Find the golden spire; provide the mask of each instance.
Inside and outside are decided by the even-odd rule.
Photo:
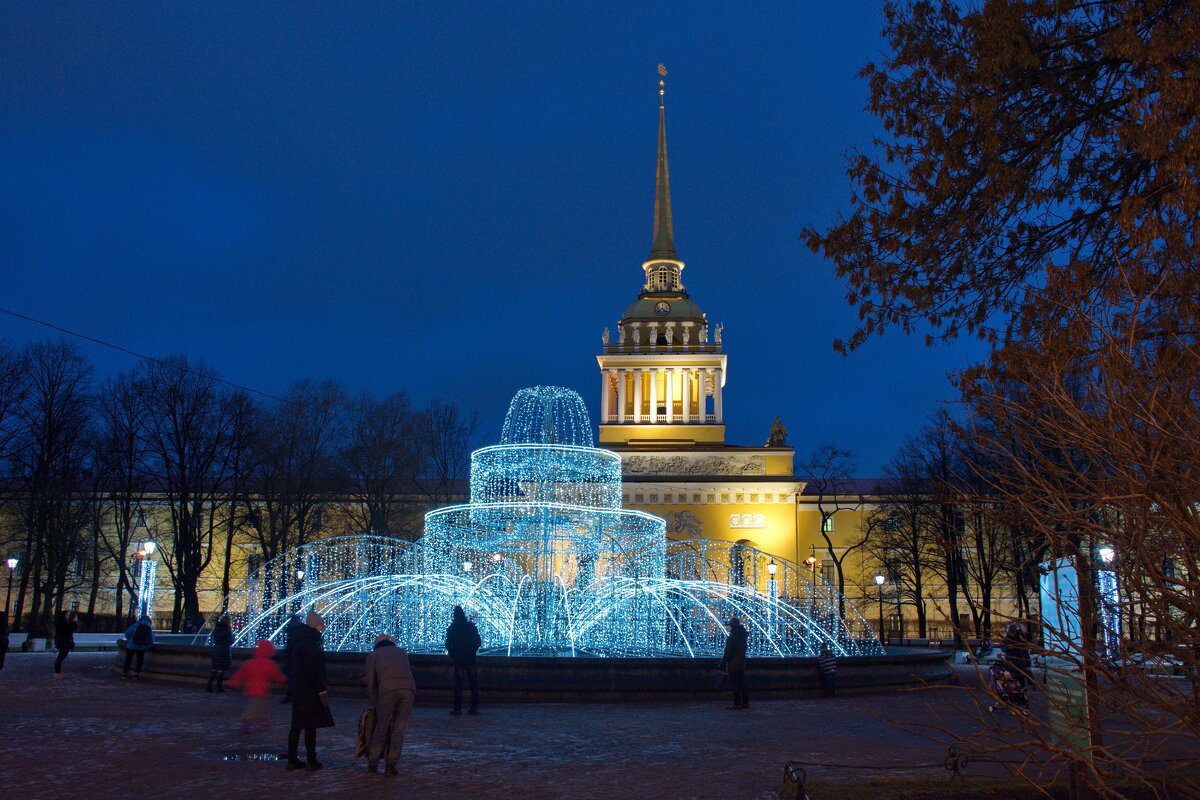
[[[658,64],[660,104],[654,221],[652,250],[649,259],[678,259],[674,247],[667,158],[665,124],[665,110],[663,104],[664,82],[661,78],[668,74],[665,65]]]

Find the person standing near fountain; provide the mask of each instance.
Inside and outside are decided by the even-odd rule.
[[[748,633],[736,615],[730,618],[729,631],[722,659],[728,673],[733,695],[733,703],[727,710],[740,710],[749,708],[745,677],[747,641]]]
[[[415,685],[406,650],[397,646],[393,637],[382,633],[377,638],[372,653],[366,657],[365,670],[368,698],[375,712],[375,726],[370,738],[368,753],[368,773],[376,775],[381,757],[386,761],[385,776],[396,776],[408,719],[415,699]]]
[[[54,666],[54,678],[62,678],[62,664],[75,646],[74,635],[78,628],[74,611],[68,612],[64,610],[59,612],[55,624],[54,641],[58,654]]]
[[[478,714],[479,696],[477,673],[477,652],[482,642],[476,626],[466,616],[464,611],[460,605],[455,605],[453,612],[453,621],[447,629],[445,647],[453,662],[455,688],[452,715],[461,715],[464,682],[469,682],[471,698],[468,714]]]
[[[305,769],[311,772],[321,769],[323,765],[317,760],[316,733],[318,728],[335,726],[326,689],[326,671],[321,632],[325,629],[324,619],[314,611],[308,611],[304,626],[293,630],[289,644],[291,649],[290,676],[292,715],[288,739],[288,770]],[[306,763],[298,759],[299,738],[302,730],[305,738]]]
[[[143,668],[146,652],[155,643],[151,619],[148,615],[143,614],[136,622],[125,631],[125,653],[123,677],[128,679],[130,666],[136,656],[135,679],[140,678],[140,673]]]
[[[212,635],[213,645],[210,676],[207,683],[206,691],[212,693],[215,681],[216,687],[215,692],[224,693],[223,683],[225,672],[229,669],[232,663],[232,652],[233,634],[228,620],[223,617],[214,624]]]

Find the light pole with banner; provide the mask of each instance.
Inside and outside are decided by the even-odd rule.
[[[11,594],[14,574],[19,563],[19,559],[14,557],[9,557],[6,562],[9,571],[6,594],[5,615],[7,620],[11,609]]]
[[[885,581],[885,576],[877,573],[874,577],[878,591],[879,617],[879,635],[881,645],[885,645],[886,641],[884,633],[883,598],[883,585]]]

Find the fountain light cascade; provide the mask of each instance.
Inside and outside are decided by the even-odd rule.
[[[749,630],[748,651],[751,656],[812,656],[827,646],[840,656],[882,653],[875,635],[863,618],[847,608],[835,591],[807,568],[736,543],[713,540],[668,541],[662,518],[621,507],[621,462],[616,453],[592,446],[591,427],[582,399],[573,391],[556,387],[535,387],[519,391],[509,408],[500,443],[472,453],[469,503],[434,510],[425,516],[425,534],[415,543],[370,536],[332,537],[289,552],[262,566],[228,599],[226,606],[239,626],[236,645],[247,646],[259,638],[277,639],[292,614],[315,608],[326,618],[326,649],[368,651],[378,633],[389,633],[412,652],[442,652],[451,607],[461,604],[480,629],[485,654],[633,657],[712,656],[721,654],[731,615],[741,617]]]

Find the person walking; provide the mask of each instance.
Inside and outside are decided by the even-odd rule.
[[[456,605],[453,610],[453,620],[446,633],[445,647],[451,658],[454,672],[454,699],[451,714],[456,716],[461,715],[464,683],[469,683],[471,696],[468,714],[479,714],[479,695],[477,675],[477,652],[482,643],[476,625],[467,618],[461,605]]]
[[[232,663],[232,652],[233,634],[227,619],[223,616],[214,625],[212,636],[213,644],[210,676],[207,683],[206,691],[210,693],[214,691],[214,681],[218,693],[224,693],[223,683],[225,672],[229,669]],[[272,644],[272,652],[275,650]]]
[[[231,688],[242,687],[244,695],[247,699],[247,705],[241,721],[241,731],[247,734],[257,727],[264,730],[270,727],[269,714],[267,702],[273,684],[285,684],[287,679],[273,659],[276,648],[269,640],[261,639],[255,643],[253,655],[229,678],[228,683]]]
[[[59,612],[55,622],[54,642],[58,653],[54,666],[54,675],[56,679],[63,679],[62,668],[63,663],[75,646],[74,635],[78,628],[74,612],[68,612],[64,610]]]
[[[377,774],[380,758],[386,759],[385,776],[397,776],[397,762],[401,755],[407,722],[412,710],[416,689],[406,650],[397,646],[395,640],[390,635],[382,634],[375,641],[373,652],[367,656],[365,667],[368,698],[375,712],[375,725],[369,744],[367,773]]]
[[[828,697],[834,697],[836,688],[837,658],[829,647],[824,647],[821,652],[818,659],[819,676],[824,695]]]
[[[326,672],[321,632],[326,628],[323,618],[316,611],[308,611],[304,625],[293,630],[289,644],[291,650],[290,681],[292,712],[288,740],[288,770],[305,769],[311,772],[321,769],[323,765],[317,760],[316,735],[318,728],[334,726],[326,686]],[[299,761],[298,750],[301,731],[305,736],[306,762]]]
[[[123,677],[128,680],[130,665],[136,657],[136,664],[134,678],[140,678],[140,673],[143,667],[146,652],[154,643],[154,635],[151,620],[148,615],[144,615],[124,632],[126,650],[124,662]]]
[[[1023,622],[1015,619],[1007,626],[1002,644],[1005,651],[1005,659],[1010,669],[1021,686],[1025,687],[1031,676],[1029,647],[1030,639]]]
[[[745,678],[747,641],[748,633],[736,615],[730,618],[729,630],[722,660],[728,674],[733,696],[733,704],[727,710],[741,710],[749,707]]]

